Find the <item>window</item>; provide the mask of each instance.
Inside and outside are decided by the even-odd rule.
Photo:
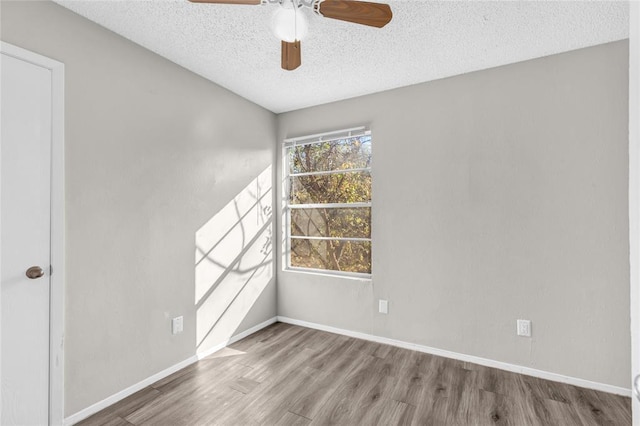
[[[285,222],[287,268],[322,271],[335,274],[368,277],[371,273],[371,134],[362,127],[326,134],[286,140],[284,147],[284,165]]]

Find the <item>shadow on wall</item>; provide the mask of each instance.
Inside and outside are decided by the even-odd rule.
[[[260,295],[273,278],[272,169],[270,165],[229,203],[195,233],[195,295],[196,317],[196,345],[198,353],[204,352],[213,346],[229,340],[234,334]]]

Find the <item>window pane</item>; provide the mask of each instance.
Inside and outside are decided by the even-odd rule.
[[[335,237],[336,238],[371,238],[371,232],[370,226],[371,220],[371,209],[367,207],[363,208],[332,208],[310,209],[291,209],[291,235],[298,236]]]
[[[369,172],[349,172],[342,173],[319,175],[300,176],[291,178],[290,197],[289,202],[292,204],[315,204],[338,203],[371,202],[371,176]]]
[[[291,266],[294,267],[318,269],[359,273],[371,273],[371,242],[323,240],[291,239]]]
[[[370,167],[371,157],[371,136],[360,136],[362,137],[340,139],[335,141],[323,142],[290,147],[288,151],[290,168],[290,173],[301,173],[359,168],[365,168]]]

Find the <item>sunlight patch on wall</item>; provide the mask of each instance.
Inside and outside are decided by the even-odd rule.
[[[231,201],[195,233],[195,280],[196,330],[197,346],[200,352],[211,346],[227,340],[235,334],[238,327],[262,292],[273,278],[272,169],[270,165]]]

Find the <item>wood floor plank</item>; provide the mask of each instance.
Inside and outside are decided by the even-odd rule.
[[[308,366],[315,369],[325,371],[330,371],[342,368],[340,365],[345,362],[345,354],[347,354],[351,357],[363,357],[365,354],[355,349],[355,342],[351,339],[347,338],[344,336],[340,336],[333,341],[333,345],[325,350],[319,351],[309,360]]]
[[[446,396],[434,394],[430,394],[428,399],[422,402],[416,409],[416,413],[412,421],[412,425],[427,425],[431,424],[436,425],[444,425],[453,423],[452,416],[447,415],[446,408],[448,401]]]
[[[255,381],[244,377],[239,377],[229,383],[229,385],[231,388],[244,394],[250,393],[255,388],[260,385],[260,382]]]
[[[117,417],[104,424],[104,426],[133,426],[133,425],[124,419],[120,417]]]
[[[82,426],[88,426],[294,425],[465,425],[483,426],[496,425],[530,426],[545,425],[611,425],[622,426],[631,425],[631,400],[627,398],[395,347],[286,324],[276,323],[228,347],[161,380],[81,422]]]
[[[390,407],[389,402],[392,401],[389,397],[393,388],[394,377],[389,375],[377,374],[374,373],[371,381],[372,385],[363,390],[361,397],[354,401],[355,409],[350,417],[350,424],[363,424],[361,425],[375,424],[380,417],[384,414],[385,410]]]
[[[353,403],[354,399],[361,398],[363,393],[371,386],[375,384],[373,375],[368,368],[376,368],[378,358],[365,354],[365,358],[363,362],[346,377],[342,381],[326,401],[320,409],[317,415],[312,418],[312,424],[320,424],[324,425],[339,424],[349,424],[348,421],[357,407]]]
[[[384,399],[381,404],[379,413],[375,417],[373,416],[367,424],[376,425],[405,425],[410,424],[412,412],[416,408],[405,403],[390,399]],[[410,413],[407,413],[408,409]]]
[[[448,399],[449,407],[446,409],[451,412],[458,424],[473,424],[476,420],[477,415],[473,414],[478,410],[479,396],[478,385],[478,372],[476,371],[463,368],[457,368],[458,374],[454,375],[451,385],[452,390]]]
[[[268,326],[256,333],[254,333],[239,341],[229,345],[229,348],[245,352],[249,351],[255,345],[259,343],[264,343],[272,339],[284,330],[293,328],[289,324],[281,323],[275,323],[269,326]]]
[[[311,380],[310,374],[304,366],[305,362],[314,351],[304,347],[298,352],[289,359],[287,365],[281,365],[281,374],[277,374],[260,383],[251,394],[246,395],[245,399],[230,408],[229,412],[230,416],[222,415],[218,421],[223,424],[273,424],[279,420],[289,408],[291,402],[295,395],[299,392],[303,385]],[[273,359],[273,363],[281,361]]]
[[[233,378],[242,376],[249,373],[252,369],[242,364],[230,363],[223,363],[211,362],[205,359],[198,362],[198,366],[190,370],[185,374],[177,376],[173,379],[160,385],[154,383],[152,387],[164,394],[171,392],[187,394],[189,392],[196,391],[200,388],[215,385],[215,382],[210,382],[203,379],[211,374],[216,373],[218,383],[225,382]]]
[[[395,348],[391,346],[375,342],[363,340],[357,340],[354,346],[354,349],[361,351],[369,355],[384,359]]]
[[[298,367],[290,374],[287,379],[279,382],[268,391],[269,398],[259,398],[262,402],[261,411],[258,413],[252,412],[246,420],[251,421],[257,420],[258,424],[268,425],[273,424],[279,420],[289,409],[291,402],[300,391],[310,380],[309,369]]]
[[[160,407],[162,409],[150,410],[145,410],[145,416],[140,416],[135,413],[125,419],[137,426],[154,426],[161,425],[184,426],[213,424],[224,407],[229,406],[246,396],[241,393],[229,388],[223,391],[219,389],[211,389],[207,392],[201,392],[196,395],[185,400],[183,397],[179,402],[173,399]]]
[[[378,349],[373,355],[373,356],[381,359],[382,367],[380,374],[383,374],[391,376],[397,379],[406,375],[407,370],[412,360],[411,351],[396,347],[385,345],[388,349],[384,349],[385,356],[383,357],[379,356],[380,352]]]
[[[615,424],[629,424],[632,422],[631,413],[631,399],[617,395],[609,394],[601,392],[597,392],[598,397],[607,411],[607,415],[612,418]]]
[[[287,411],[274,426],[308,426],[311,422],[311,420],[293,413]]]
[[[280,368],[286,366],[288,358],[294,356],[301,350],[306,349],[304,345],[305,338],[311,334],[309,329],[294,329],[295,332],[282,339],[275,340],[265,345],[260,345],[256,347],[255,355],[250,354],[240,362],[248,366],[252,367],[251,373],[245,377],[259,382],[262,382],[271,375],[278,372]]]
[[[314,331],[305,342],[305,346],[310,349],[320,352],[327,350],[333,346],[340,336],[335,334],[329,333],[327,332],[314,330]]]
[[[607,424],[611,425],[616,424],[614,420],[614,416],[611,415],[609,408],[604,405],[602,401],[598,396],[599,392],[583,388],[575,387],[571,387],[572,395],[572,403],[576,408],[578,415],[584,424],[589,425],[596,425]]]
[[[102,419],[104,420],[98,423],[94,423],[90,421],[89,422],[85,421],[80,424],[85,425],[89,425],[112,426],[131,426],[133,425],[121,417],[117,417],[111,416],[107,419]]]
[[[333,394],[343,379],[351,374],[354,369],[370,356],[363,353],[354,351],[352,352],[345,352],[343,357],[335,357],[321,366],[326,370],[318,370],[312,367],[307,367],[312,371],[318,372],[309,376],[313,378],[311,383],[303,389],[299,393],[290,406],[289,410],[302,416],[312,419],[316,418],[317,414],[320,409]]]
[[[512,419],[511,413],[512,405],[507,396],[487,391],[483,389],[478,389],[479,404],[477,408],[477,413],[472,413],[472,418],[476,418],[479,425],[517,425]]]
[[[125,421],[123,418],[140,408],[144,406],[162,394],[152,387],[147,387],[112,405],[108,410],[101,411],[79,423],[84,426],[99,426],[116,425]]]
[[[228,364],[215,371],[215,381],[205,374],[195,374],[191,372],[158,388],[162,394],[124,418],[135,425],[164,421],[168,422],[173,419],[178,422],[181,418],[190,419],[206,414],[207,406],[202,403],[208,400],[216,400],[218,405],[223,405],[234,401],[244,394],[233,389],[228,386],[229,382],[241,377],[250,367],[238,364]]]
[[[263,335],[262,331],[247,337],[252,339],[253,343],[249,346],[250,350],[245,350],[245,355],[241,361],[244,364],[253,367],[255,363],[259,363],[263,362],[265,358],[273,355],[273,352],[283,347],[285,342],[305,332],[304,330],[285,324],[285,326],[276,326],[281,323],[276,323],[270,331]],[[245,338],[229,346],[233,349],[243,351]]]
[[[511,419],[520,423],[525,422],[529,422],[535,425],[545,425],[549,424],[549,419],[550,415],[541,400],[536,397],[529,389],[522,375],[514,373],[509,373],[506,378],[508,391],[507,396],[510,401],[517,401],[517,403],[513,402],[514,406],[512,410],[512,414]]]
[[[431,364],[436,358],[432,356],[417,352],[409,351],[409,359],[404,374],[400,376],[396,382],[393,392],[392,398],[396,400],[413,406],[417,406],[422,402],[424,394],[428,385],[428,377]]]
[[[570,404],[550,399],[542,401],[550,415],[550,424],[554,424],[570,426],[579,426],[584,425],[574,407]]]
[[[509,393],[509,379],[511,373],[493,368],[481,366],[478,366],[477,371],[479,371],[479,384],[480,388],[489,392],[497,394],[506,395]]]

